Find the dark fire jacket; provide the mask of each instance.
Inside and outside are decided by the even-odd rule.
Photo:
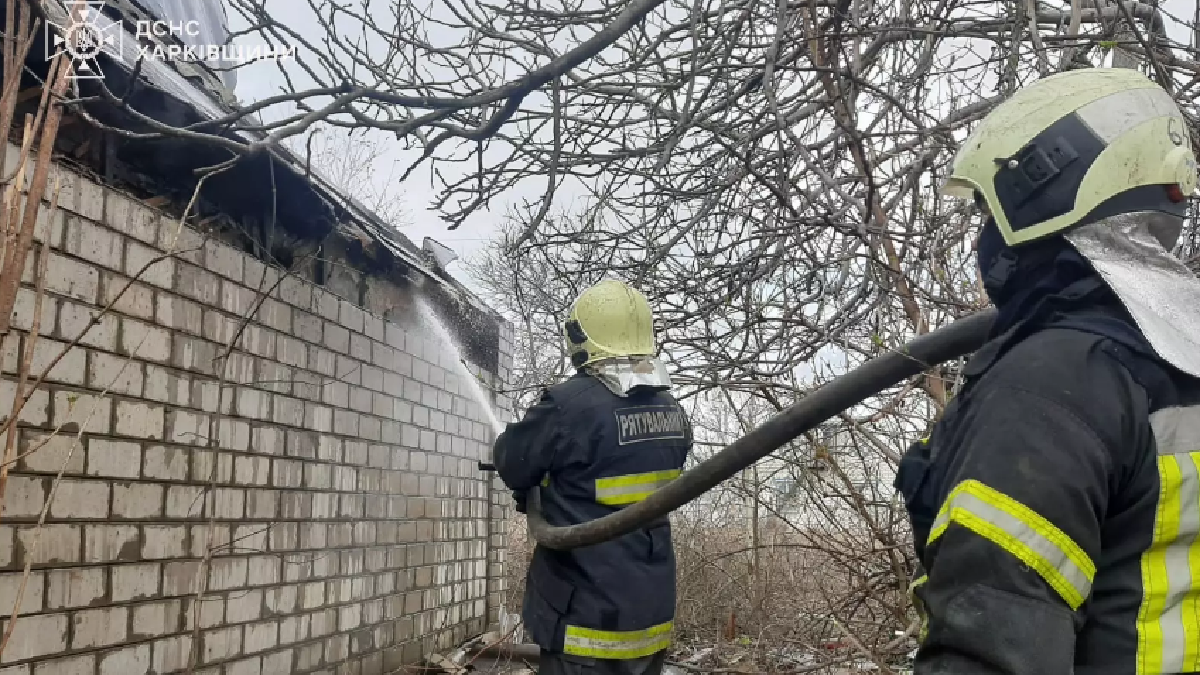
[[[914,582],[915,605],[927,620],[916,662],[917,675],[960,673],[1023,675],[1121,675],[1200,672],[1200,389],[1195,381],[1106,337],[1080,330],[1051,327],[1018,340],[1003,335],[987,345],[966,365],[966,382],[928,438],[913,445],[903,459],[896,483],[905,496],[923,575]]]
[[[680,474],[692,442],[692,429],[684,411],[667,391],[636,391],[626,398],[616,396],[597,379],[582,373],[545,390],[539,402],[529,409],[521,421],[509,425],[495,442],[494,462],[501,479],[514,491],[521,511],[525,492],[540,484],[543,515],[551,526],[565,526],[591,521],[639,501]],[[650,655],[669,647],[675,606],[675,561],[668,518],[664,518],[646,528],[594,546],[562,552],[537,546],[527,577],[523,613],[523,625],[532,640],[548,651],[605,659],[630,659]]]

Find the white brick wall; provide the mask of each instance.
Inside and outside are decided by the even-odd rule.
[[[13,639],[0,660],[0,675],[141,675],[182,673],[195,646],[203,674],[220,675],[381,674],[485,629],[485,608],[497,608],[503,534],[489,518],[507,509],[507,497],[474,463],[489,455],[484,419],[436,342],[295,277],[286,277],[253,316],[231,354],[225,347],[256,303],[258,283],[273,284],[280,273],[237,249],[184,228],[174,243],[187,253],[164,258],[177,222],[85,178],[59,170],[68,179],[63,212],[50,223],[43,213],[37,239],[53,247],[33,368],[36,374],[76,340],[20,414],[22,459],[12,468],[0,527],[0,612],[10,612],[25,561],[33,565]],[[22,288],[0,364],[11,377],[32,322],[33,292]],[[44,527],[35,523],[58,472],[62,472]],[[16,389],[9,377],[0,377],[0,407],[9,408]],[[197,578],[205,584],[204,602],[194,604]],[[202,633],[194,646],[192,631],[198,618]],[[499,370],[512,367],[505,347]],[[109,301],[114,309],[93,322]]]

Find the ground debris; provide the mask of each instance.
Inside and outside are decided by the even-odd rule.
[[[880,668],[842,644],[805,645],[792,643],[778,644],[766,644],[743,636],[734,640],[715,643],[678,641],[668,658],[667,675],[798,675],[802,673],[825,675],[851,675],[855,673],[880,672]],[[901,663],[889,664],[891,671],[897,675],[906,675],[912,672],[900,658]]]

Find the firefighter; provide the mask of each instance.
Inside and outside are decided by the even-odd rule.
[[[496,439],[493,462],[500,477],[514,493],[518,510],[524,512],[527,492],[538,486],[542,512],[549,525],[566,526],[593,520],[641,500],[680,474],[692,442],[692,429],[685,412],[669,392],[670,379],[656,352],[652,312],[644,295],[619,281],[604,280],[579,295],[564,326],[568,353],[577,374],[543,391],[540,400]],[[624,675],[658,675],[670,644],[675,605],[675,562],[669,521],[665,516],[642,529],[598,545],[563,552],[537,546],[528,571],[523,608],[524,631],[542,648],[540,673],[600,672]]]
[[[1200,325],[1200,281],[1172,254],[1197,177],[1188,125],[1169,93],[1131,69],[1083,69],[1050,76],[1019,90],[980,123],[956,156],[944,192],[976,201],[986,218],[976,250],[985,290],[999,313],[989,341],[966,363],[962,385],[927,439],[910,446],[895,481],[909,509],[920,568],[912,592],[925,623],[915,665],[917,675],[953,673],[1077,675],[1187,673],[1200,671]]]

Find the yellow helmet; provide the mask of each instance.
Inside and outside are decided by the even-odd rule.
[[[1051,75],[1021,89],[987,116],[966,140],[954,160],[952,172],[941,192],[951,196],[984,200],[1007,245],[1014,246],[1057,233],[1074,225],[1132,211],[1163,210],[1183,216],[1187,198],[1197,186],[1196,163],[1185,118],[1168,92],[1135,70],[1088,68]]]
[[[572,363],[579,368],[613,356],[654,355],[656,351],[652,312],[647,300],[642,293],[617,280],[604,280],[583,291],[574,302],[570,315],[564,326],[567,347]]]

